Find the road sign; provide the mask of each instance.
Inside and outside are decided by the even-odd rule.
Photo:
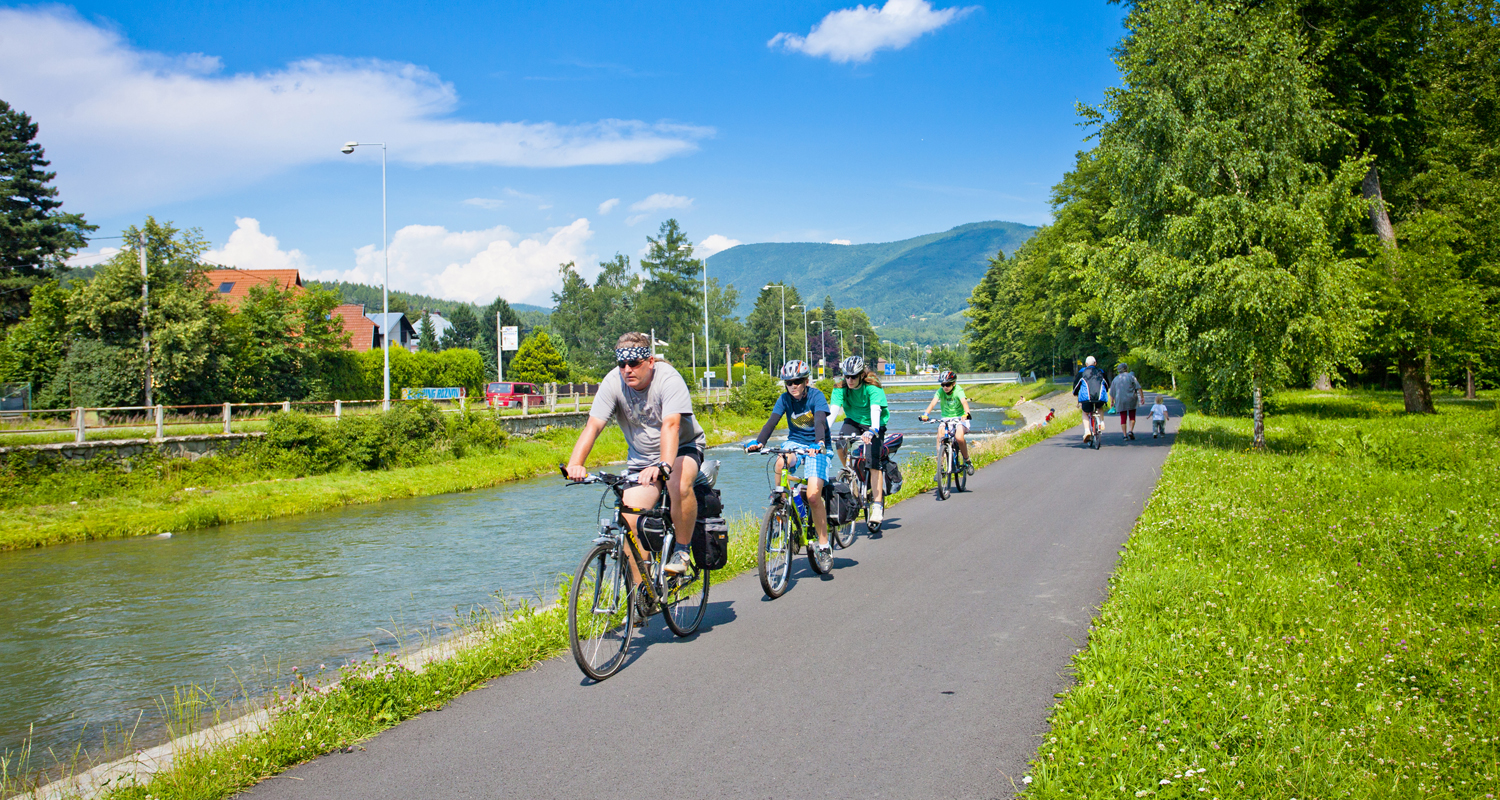
[[[437,388],[427,387],[421,388],[407,387],[402,390],[403,400],[415,400],[419,399],[436,400],[454,400],[462,398],[467,394],[464,387],[449,387]]]
[[[518,326],[503,326],[501,330],[502,346],[502,350],[509,351],[513,351],[518,350]]]
[[[717,378],[716,371],[712,370],[706,370],[703,375],[703,377],[708,379],[712,379]]]
[[[886,364],[884,370],[884,374],[888,376],[892,376],[896,374],[896,368],[894,364]]]

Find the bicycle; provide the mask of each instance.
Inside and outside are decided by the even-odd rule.
[[[601,512],[599,533],[574,575],[568,595],[568,624],[570,649],[582,673],[596,681],[603,681],[622,668],[633,630],[660,610],[668,628],[678,637],[689,636],[698,629],[704,616],[710,583],[710,570],[699,568],[695,554],[690,574],[675,575],[665,572],[666,544],[675,540],[668,493],[664,487],[653,509],[631,509],[623,504],[623,492],[636,481],[626,476],[600,472],[567,485],[606,484],[607,489],[600,501]],[[626,512],[637,516],[637,531],[624,521]],[[631,564],[639,578],[632,587]],[[605,508],[614,509],[612,514],[604,516]]]
[[[866,524],[866,528],[869,533],[878,533],[881,527],[881,522],[871,523],[869,519],[869,509],[874,500],[872,488],[867,479],[869,469],[865,446],[860,435],[839,435],[833,437],[834,448],[847,447],[851,444],[857,444],[850,451],[849,462],[842,467],[839,474],[839,480],[849,482],[853,490],[854,497],[858,499]],[[886,456],[888,464],[893,464],[891,458],[901,445],[902,437],[898,434],[893,436],[888,436],[886,442]],[[894,495],[899,489],[899,483],[892,487],[889,480],[883,487],[883,496]],[[850,536],[852,541],[853,534],[851,526]],[[897,476],[899,481],[899,470]]]
[[[1090,413],[1093,425],[1093,435],[1090,442],[1091,447],[1096,450],[1101,449],[1104,427],[1104,419],[1100,409],[1096,406]]]
[[[766,595],[773,599],[780,597],[788,589],[791,556],[805,549],[810,566],[816,574],[827,574],[832,568],[832,555],[823,556],[807,533],[814,528],[806,494],[807,480],[793,475],[790,464],[783,462],[778,478],[772,485],[768,508],[760,531],[757,564],[760,581]],[[830,513],[827,518],[830,543],[844,549],[853,541],[853,522],[837,524]],[[806,449],[775,447],[757,451],[769,455],[808,455]],[[824,503],[827,510],[827,497],[819,497],[816,501]],[[794,498],[800,494],[804,504],[798,505]]]
[[[955,439],[955,428],[962,420],[950,419],[936,419],[928,421],[939,424],[936,465],[936,495],[938,500],[946,500],[953,492],[966,491],[967,468],[961,460]]]

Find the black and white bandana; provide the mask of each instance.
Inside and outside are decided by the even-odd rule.
[[[652,356],[650,347],[639,346],[641,347],[633,347],[617,348],[615,351],[615,358],[617,362],[628,361],[642,361]]]

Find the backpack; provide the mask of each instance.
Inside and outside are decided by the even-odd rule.
[[[1106,377],[1098,367],[1086,367],[1080,374],[1078,396],[1079,402],[1109,402],[1109,396]]]
[[[697,519],[703,519],[720,516],[723,512],[723,504],[720,490],[711,487],[700,483],[695,483],[693,488],[697,503]]]
[[[694,561],[701,568],[711,570],[723,569],[728,562],[728,525],[724,519],[715,517],[697,519],[691,543]]]
[[[859,498],[855,497],[851,485],[846,481],[831,481],[825,484],[823,493],[827,503],[828,515],[831,524],[841,525],[853,522],[861,509]]]

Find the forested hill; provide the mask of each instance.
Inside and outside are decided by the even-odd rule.
[[[984,275],[988,260],[1001,250],[1010,255],[1036,231],[1034,227],[1012,222],[990,221],[962,225],[947,231],[894,242],[845,245],[818,243],[769,243],[738,245],[708,258],[708,274],[741,290],[739,314],[748,316],[762,284],[782,280],[796,286],[801,295],[815,303],[830,294],[840,306],[861,306],[876,324],[892,324],[915,314],[950,314],[964,308],[973,288]]]

